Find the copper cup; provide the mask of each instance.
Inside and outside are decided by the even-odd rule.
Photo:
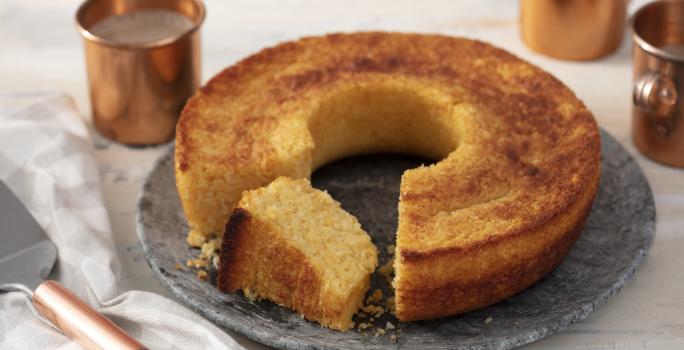
[[[85,53],[93,120],[96,129],[107,138],[129,145],[148,145],[164,143],[173,139],[176,124],[181,108],[198,87],[200,82],[200,28],[205,15],[203,3],[199,0],[88,0],[81,5],[76,14],[77,28],[84,39]],[[135,11],[154,9],[172,10],[190,19],[193,25],[190,29],[177,35],[150,42],[135,44],[119,42],[95,35],[89,30],[98,22],[110,16],[123,14]]]
[[[684,2],[667,0],[649,3],[637,11],[631,19],[630,23],[633,41],[633,68],[634,76],[632,126],[634,142],[641,152],[656,161],[673,166],[684,167],[684,125],[684,107],[680,97],[684,91]]]
[[[520,0],[520,24],[523,40],[529,47],[538,52],[556,58],[571,60],[589,60],[599,58],[612,52],[620,45],[624,31],[627,8],[627,0]]]

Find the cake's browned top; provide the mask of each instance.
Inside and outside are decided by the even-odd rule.
[[[569,89],[549,74],[500,49],[478,41],[443,36],[388,33],[356,33],[307,38],[266,49],[228,68],[216,76],[189,101],[178,123],[176,157],[178,177],[192,171],[243,174],[247,168],[275,172],[285,155],[293,153],[307,154],[311,167],[354,153],[389,151],[416,153],[444,160],[433,166],[406,171],[402,179],[398,245],[403,258],[414,259],[489,243],[539,225],[561,212],[584,192],[595,175],[600,162],[599,133],[593,116]]]

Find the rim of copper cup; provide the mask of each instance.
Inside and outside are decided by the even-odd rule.
[[[684,60],[684,56],[678,56],[667,52],[651,44],[640,36],[635,26],[635,23],[637,19],[643,12],[652,7],[659,6],[668,6],[667,4],[679,2],[681,0],[657,0],[644,5],[635,12],[630,19],[629,24],[633,39],[636,44],[645,51],[653,55],[666,60],[682,62]]]
[[[187,0],[197,4],[198,14],[196,19],[192,18],[193,26],[187,30],[176,35],[153,41],[132,44],[108,39],[98,36],[89,31],[82,23],[87,8],[97,1],[104,1],[102,0],[85,0],[79,7],[76,13],[75,18],[76,26],[81,36],[88,40],[101,44],[113,47],[127,49],[144,49],[164,46],[172,44],[185,37],[190,35],[199,29],[205,19],[206,11],[202,0]],[[187,17],[185,14],[179,13],[181,15]],[[178,11],[171,10],[177,13]]]

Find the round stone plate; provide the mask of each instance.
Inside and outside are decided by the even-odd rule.
[[[452,317],[423,322],[399,323],[389,313],[375,320],[375,326],[384,329],[388,321],[397,327],[375,337],[375,330],[336,332],[307,321],[294,312],[266,301],[251,302],[240,293],[222,294],[210,281],[200,281],[184,263],[197,252],[186,245],[185,238],[188,228],[175,187],[172,149],[162,156],[145,181],[138,205],[138,233],[148,262],[155,274],[176,296],[190,307],[219,326],[271,346],[288,349],[397,349],[508,349],[531,342],[562,330],[572,323],[585,318],[622,288],[644,258],[654,238],[655,226],[655,208],[652,192],[640,168],[614,138],[602,132],[602,174],[599,193],[583,234],[561,265],[546,277],[520,294],[483,309]],[[315,187],[326,190],[357,218],[379,248],[381,265],[390,258],[386,246],[393,243],[397,217],[396,210],[400,178],[404,170],[428,161],[411,157],[384,155],[351,158],[325,166],[314,173],[311,180]],[[383,277],[374,274],[371,289],[382,288],[387,296],[387,287]]]

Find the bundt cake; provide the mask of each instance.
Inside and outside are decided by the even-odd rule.
[[[452,315],[485,306],[517,293],[538,280],[560,262],[580,233],[597,191],[600,172],[600,137],[594,117],[572,92],[553,76],[505,51],[479,41],[445,36],[371,32],[306,38],[268,48],[222,71],[188,101],[178,122],[175,159],[177,187],[191,230],[187,241],[198,246],[209,237],[221,234],[243,191],[265,186],[278,177],[305,178],[318,166],[340,158],[364,153],[389,152],[415,154],[439,160],[436,164],[406,171],[401,181],[394,281],[397,317],[404,322]],[[222,260],[219,274],[229,276],[230,267]],[[237,210],[230,221],[234,222],[245,212]],[[230,238],[223,247],[223,255],[230,249]]]
[[[281,176],[266,187],[244,193],[228,222],[221,247],[220,270],[218,285],[221,290],[228,292],[242,289],[249,298],[264,298],[298,311],[308,319],[316,321],[332,329],[345,330],[353,324],[352,317],[362,304],[364,296],[369,287],[370,275],[377,265],[377,250],[355,217],[346,212],[326,193],[312,188],[306,179],[294,180]]]

